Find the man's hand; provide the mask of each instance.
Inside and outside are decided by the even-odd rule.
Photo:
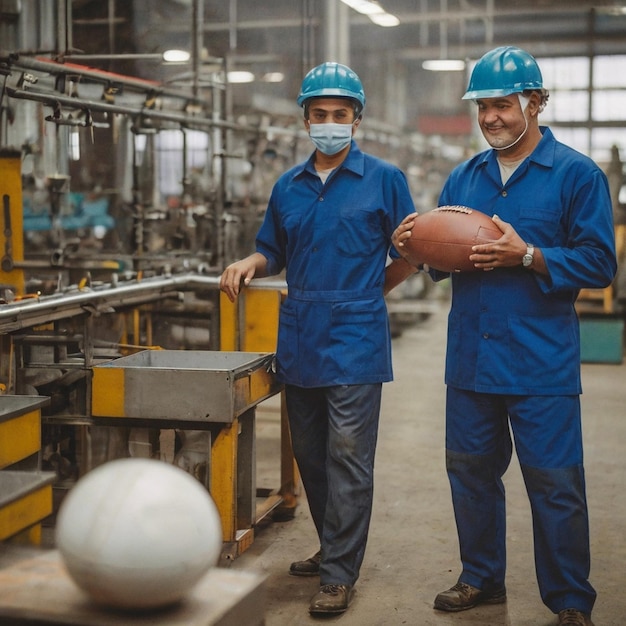
[[[495,214],[492,219],[495,224],[503,234],[501,238],[496,241],[484,244],[476,245],[472,247],[473,254],[469,258],[474,264],[476,268],[488,271],[495,269],[497,267],[507,267],[520,266],[522,257],[526,252],[526,243],[518,234],[511,224],[504,222]]]
[[[240,292],[241,286],[248,286],[254,277],[264,277],[267,263],[266,258],[258,252],[251,255],[226,267],[221,276],[219,288],[225,293],[231,302],[234,302]]]
[[[414,212],[405,217],[392,234],[392,243],[401,256],[406,259],[407,253],[404,249],[404,241],[411,237],[411,231],[415,223],[415,221],[418,217],[418,213]]]

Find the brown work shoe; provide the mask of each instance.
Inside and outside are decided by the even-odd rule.
[[[319,575],[320,564],[321,560],[321,550],[311,557],[304,560],[291,563],[290,567],[289,574],[295,576],[306,576],[310,577]]]
[[[491,592],[486,592],[462,582],[459,582],[451,588],[437,595],[434,602],[434,608],[439,610],[452,612],[461,611],[473,608],[479,604],[500,604],[506,602],[506,590],[503,588],[499,590]]]
[[[577,626],[594,626],[590,616],[577,609],[570,608],[563,610],[558,613],[558,625]]]
[[[310,614],[315,615],[325,615],[342,613],[346,611],[352,599],[354,592],[352,586],[344,585],[329,584],[321,586],[318,592],[311,600],[309,610]]]

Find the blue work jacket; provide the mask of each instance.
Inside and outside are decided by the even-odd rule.
[[[284,173],[273,188],[264,220],[256,239],[256,250],[266,257],[268,275],[277,274],[285,268],[289,294],[281,306],[276,360],[278,381],[303,387],[319,387],[346,384],[365,384],[389,381],[392,377],[390,331],[383,291],[385,268],[388,255],[397,256],[391,248],[391,236],[396,226],[414,207],[405,176],[397,167],[360,151],[353,140],[350,151],[342,164],[332,172],[324,185],[314,168],[314,156]]]
[[[550,130],[542,127],[543,137],[531,155],[525,159],[506,184],[502,184],[495,149],[482,152],[454,169],[442,190],[439,205],[465,205],[509,222],[523,239],[541,249],[549,274],[545,277],[520,267],[452,274],[452,302],[449,317],[446,365],[446,384],[478,392],[523,395],[570,395],[581,393],[579,326],[574,304],[581,288],[603,288],[610,284],[616,272],[615,242],[611,202],[606,177],[592,160],[556,140]]]

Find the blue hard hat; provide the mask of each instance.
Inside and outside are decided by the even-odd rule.
[[[527,52],[519,48],[511,46],[502,46],[488,52],[479,59],[472,72],[467,90],[462,99],[474,99],[500,97],[529,90],[543,90],[542,76],[536,60]]]
[[[298,106],[302,106],[306,100],[315,97],[346,97],[354,99],[360,103],[361,107],[365,107],[365,96],[362,84],[357,74],[347,66],[334,62],[325,62],[310,70],[303,79],[300,93],[297,99]]]

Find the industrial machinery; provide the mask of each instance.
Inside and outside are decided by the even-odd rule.
[[[2,95],[5,112],[19,102],[20,110],[39,118],[49,131],[29,140],[11,128],[12,140],[22,148],[5,147],[0,153],[3,253],[0,265],[0,366],[1,400],[22,396],[41,398],[35,471],[48,488],[54,482],[54,498],[30,526],[53,514],[66,492],[81,475],[105,461],[126,456],[146,456],[175,462],[197,477],[213,493],[222,517],[225,559],[234,558],[252,543],[254,527],[263,516],[282,508],[284,515],[292,515],[296,505],[297,477],[290,451],[286,417],[279,403],[273,412],[282,434],[279,465],[273,475],[279,486],[256,485],[254,427],[256,405],[282,391],[266,368],[266,358],[244,359],[248,349],[270,357],[274,348],[278,308],[284,284],[279,280],[260,289],[263,313],[219,301],[218,276],[227,259],[242,256],[251,241],[234,233],[252,233],[259,224],[256,206],[246,229],[246,213],[236,208],[227,180],[228,147],[258,136],[259,129],[226,121],[224,62],[213,58],[207,86],[177,89],[52,58],[26,56],[16,51],[0,58],[5,85]],[[232,376],[247,382],[251,362],[262,368],[263,384],[255,381],[236,410],[204,406],[212,420],[180,419],[175,401],[166,415],[112,414],[106,409],[125,399],[124,388],[109,384],[112,363],[153,353],[176,359],[165,366],[170,377],[190,372],[175,355],[225,355],[228,347],[244,358]],[[116,153],[106,155],[115,168],[97,181],[98,142]],[[126,391],[139,397],[152,383],[149,378]],[[211,367],[201,364],[202,386]],[[17,537],[22,527],[4,535]],[[240,386],[232,391],[240,401]],[[40,532],[27,535],[40,540]]]
[[[71,1],[60,0],[39,6],[50,18],[48,37],[55,45],[30,40],[0,54],[0,187],[3,246],[0,267],[0,401],[17,395],[47,399],[40,409],[40,447],[33,471],[54,474],[54,503],[41,518],[54,513],[65,494],[82,474],[106,461],[125,456],[153,456],[181,465],[212,490],[222,518],[225,559],[234,558],[252,543],[255,525],[266,515],[294,516],[299,486],[280,389],[265,366],[275,347],[279,306],[286,287],[281,279],[260,282],[234,305],[218,295],[218,277],[225,265],[251,252],[274,179],[291,164],[306,157],[311,150],[297,106],[269,108],[234,117],[227,59],[212,57],[202,48],[202,2],[193,2],[189,71],[164,82],[93,66],[73,48]],[[230,390],[238,401],[228,409],[205,406],[212,419],[180,419],[181,402],[166,387],[168,415],[153,416],[142,412],[139,399],[125,407],[130,395],[147,398],[156,375],[164,369],[185,379],[198,374],[206,381],[216,356],[240,352],[245,358],[233,368],[229,362],[220,375],[247,381],[244,402],[238,385]],[[278,465],[267,479],[255,470],[255,423],[258,403],[276,431]],[[372,137],[385,136],[385,147],[396,155],[411,153],[412,141],[371,120],[372,135],[364,134],[363,146],[370,151]],[[408,323],[430,313],[428,307],[407,307],[395,297],[389,301],[395,335]],[[428,290],[421,277],[408,286],[412,298],[423,299]],[[32,7],[24,5],[7,28],[16,34]],[[195,369],[183,364],[177,354],[182,351],[201,363]],[[155,55],[131,56],[135,68]]]

